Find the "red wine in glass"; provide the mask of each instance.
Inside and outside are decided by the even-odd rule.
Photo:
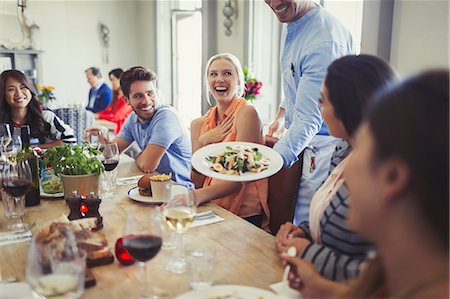
[[[121,264],[127,266],[127,265],[131,265],[135,263],[135,261],[128,251],[126,249],[123,244],[123,241],[124,237],[120,237],[122,238],[117,239],[115,246],[115,252],[117,259],[120,263]]]
[[[117,166],[119,162],[118,160],[114,159],[106,159],[101,161],[104,166],[106,171],[110,171],[114,170]]]
[[[2,185],[6,193],[7,193],[11,196],[15,197],[19,197],[23,196],[27,193],[31,186],[32,181],[18,178],[3,178],[2,183]]]
[[[123,238],[123,244],[132,257],[138,261],[145,262],[155,257],[160,250],[162,245],[162,241],[161,237],[153,235],[130,235]]]

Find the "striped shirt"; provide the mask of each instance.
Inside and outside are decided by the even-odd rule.
[[[44,119],[50,126],[50,136],[46,136],[44,141],[40,140],[33,135],[30,141],[31,145],[44,144],[52,142],[56,140],[60,140],[66,143],[75,144],[77,141],[72,128],[68,125],[63,122],[56,114],[49,110],[43,110],[42,115]]]
[[[305,233],[307,237],[312,243],[305,248],[301,254],[300,257],[313,263],[320,272],[323,277],[337,281],[344,281],[358,276],[360,272],[361,267],[367,259],[367,254],[373,250],[373,245],[368,242],[348,228],[347,221],[350,200],[346,184],[344,183],[338,190],[329,204],[320,220],[321,233],[320,238],[322,244],[314,243],[311,237],[308,222],[304,222],[299,226]],[[342,141],[337,146],[331,162],[330,172],[350,153],[351,149],[347,142]]]

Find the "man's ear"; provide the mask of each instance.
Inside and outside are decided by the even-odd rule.
[[[410,179],[410,171],[406,164],[402,161],[397,159],[392,159],[387,161],[383,167],[383,188],[382,193],[383,191],[384,198],[390,199],[394,199],[398,197],[403,193],[408,186]]]
[[[127,105],[131,106],[130,101],[128,97],[124,95],[125,103],[126,101]]]

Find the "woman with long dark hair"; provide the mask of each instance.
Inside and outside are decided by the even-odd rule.
[[[289,222],[282,225],[277,235],[277,244],[280,252],[284,252],[291,246],[295,246],[300,257],[313,263],[325,277],[338,281],[358,276],[360,267],[367,259],[367,253],[373,249],[373,245],[348,228],[346,223],[349,201],[347,185],[343,176],[343,172],[351,160],[355,132],[360,125],[371,103],[371,95],[375,92],[388,86],[396,77],[395,73],[388,63],[375,56],[369,55],[350,55],[335,60],[329,67],[322,88],[319,104],[323,118],[328,128],[330,135],[342,139],[338,144],[331,160],[330,175],[312,197],[309,213],[309,220],[302,223],[298,227]]]
[[[77,143],[73,130],[50,110],[43,110],[43,106],[37,97],[36,89],[22,72],[15,70],[6,70],[0,74],[0,123],[8,123],[12,126],[17,127],[24,125],[29,125],[31,133],[31,145],[38,145],[42,148],[47,148],[65,143]]]
[[[294,258],[284,258],[293,267],[290,276],[290,286],[302,292],[305,297],[382,298],[449,298],[449,71],[428,71],[403,82],[387,92],[378,96],[376,105],[371,110],[367,122],[358,130],[352,159],[344,173],[352,199],[348,223],[350,227],[365,237],[377,246],[377,255],[367,266],[359,280],[347,287],[322,278],[310,263]]]
[[[110,70],[109,75],[112,85],[113,94],[112,95],[112,101],[105,110],[101,111],[98,115],[99,119],[101,119],[113,122],[117,125],[114,130],[114,134],[117,134],[119,132],[128,116],[131,114],[132,110],[131,106],[127,105],[126,101],[125,101],[123,92],[120,86],[120,78],[123,71],[121,68]]]

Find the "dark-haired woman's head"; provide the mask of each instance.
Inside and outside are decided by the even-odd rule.
[[[406,222],[412,233],[418,233],[417,228],[426,230],[426,234],[421,234],[424,242],[433,241],[448,254],[449,230],[449,71],[430,71],[412,78],[377,96],[377,102],[370,111],[367,122],[358,131],[352,158],[345,172],[346,179],[352,198],[348,225],[376,243],[382,242],[389,230],[394,230],[389,225],[393,223]]]
[[[108,75],[109,75],[109,78],[111,81],[113,89],[113,91],[118,91],[120,88],[120,77],[123,72],[123,69],[119,68],[118,68],[111,70]]]
[[[1,96],[0,105],[0,122],[13,124],[15,122],[19,121],[19,124],[29,124],[31,127],[31,135],[43,141],[48,134],[50,129],[48,123],[45,122],[42,116],[42,103],[38,100],[35,88],[23,73],[17,70],[5,70],[0,76],[0,92]],[[13,114],[18,115],[25,115],[25,119],[13,120],[12,116]],[[16,113],[21,110],[25,110],[26,114]]]
[[[368,55],[349,55],[336,60],[329,67],[323,85],[319,104],[322,111],[322,115],[331,135],[347,140],[351,139],[359,126],[369,106],[373,94],[389,85],[396,77],[394,70],[384,61],[376,56]]]

